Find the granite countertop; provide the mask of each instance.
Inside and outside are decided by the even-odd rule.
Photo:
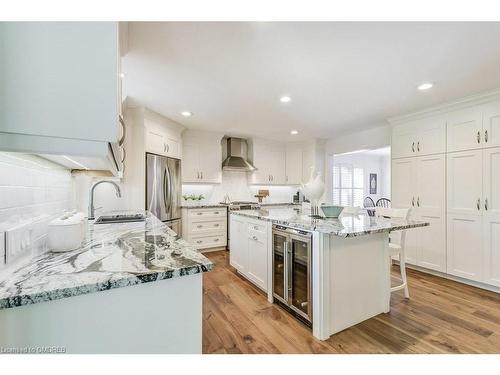
[[[183,208],[190,209],[211,208],[225,208],[229,205],[220,203],[220,204],[201,203],[199,204],[188,205],[184,205],[180,206]]]
[[[324,233],[346,238],[378,233],[428,226],[428,222],[397,219],[391,219],[372,217],[365,214],[357,215],[344,215],[337,219],[318,219],[310,217],[308,212],[304,212],[298,208],[274,208],[270,207],[266,209],[233,211],[231,214],[244,216],[256,219],[268,221],[293,228]]]
[[[89,224],[86,238],[81,248],[70,252],[62,253],[47,252],[13,268],[0,272],[0,309],[31,304],[140,284],[205,272],[213,270],[213,263],[206,258],[153,215],[146,213],[146,222],[110,224]]]

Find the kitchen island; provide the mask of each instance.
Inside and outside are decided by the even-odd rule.
[[[276,226],[283,232],[290,228],[296,232],[295,238],[302,233],[310,238],[310,248],[308,256],[310,260],[310,292],[308,297],[298,301],[296,311],[300,312],[301,305],[304,309],[303,316],[312,321],[313,336],[324,341],[333,334],[379,314],[389,312],[390,308],[390,259],[388,245],[390,232],[428,226],[430,223],[395,219],[379,218],[366,215],[345,215],[337,219],[319,219],[310,217],[308,212],[304,212],[299,208],[269,208],[265,209],[236,211],[231,213],[231,243],[234,237],[247,236],[249,245],[245,247],[244,243],[236,239],[234,247],[231,247],[231,262],[237,270],[267,293],[269,302],[282,301],[283,289],[292,295],[296,286],[286,280],[284,288],[275,275],[288,272],[288,280],[294,277],[293,271],[283,271],[283,262],[278,258],[287,256],[286,251],[290,252],[290,246],[281,246],[281,256],[276,250],[281,240]],[[307,294],[302,285],[297,293]],[[297,256],[290,253],[290,262]],[[260,243],[261,247],[253,244]]]
[[[153,215],[145,212],[146,220],[142,222],[111,224],[94,224],[90,222],[85,241],[80,249],[64,253],[48,252],[2,272],[0,276],[0,348],[14,348],[60,347],[66,352],[79,353],[201,353],[202,343],[202,273],[212,270],[213,264]]]

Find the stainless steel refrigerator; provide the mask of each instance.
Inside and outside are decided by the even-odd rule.
[[[159,219],[164,222],[180,236],[182,236],[181,209],[181,161],[177,159],[146,153],[146,208]]]

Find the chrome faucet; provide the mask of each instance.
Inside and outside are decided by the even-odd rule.
[[[93,185],[90,191],[89,200],[89,208],[88,219],[91,220],[95,219],[94,214],[95,214],[94,201],[94,191],[97,186],[104,183],[108,183],[113,185],[115,187],[116,191],[116,196],[120,198],[121,196],[121,192],[120,188],[118,184],[112,181],[107,180],[103,180],[98,182]]]

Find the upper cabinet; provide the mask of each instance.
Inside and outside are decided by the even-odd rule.
[[[286,184],[286,148],[284,144],[260,139],[253,139],[248,141],[248,156],[252,164],[258,169],[249,175],[249,183],[254,184],[272,185],[274,184],[281,185]]]
[[[452,112],[447,115],[447,151],[450,152],[479,149],[500,146],[500,100],[496,100],[485,104],[471,107]]]
[[[204,183],[217,184],[221,183],[222,177],[222,149],[221,142],[223,135],[218,133],[187,131],[183,136],[182,179],[183,183]]]
[[[302,144],[287,144],[285,152],[285,159],[286,175],[285,180],[287,184],[298,185],[302,183],[303,153]]]
[[[146,151],[149,152],[174,158],[181,159],[182,152],[181,139],[181,135],[182,127],[178,124],[172,122],[170,123],[161,123],[148,119],[144,120],[146,135]]]
[[[89,169],[105,164],[110,152],[109,143],[118,143],[122,135],[118,117],[120,113],[119,38],[117,22],[46,22],[20,23],[0,23],[0,44],[2,48],[0,75],[0,146],[1,150],[84,157]],[[114,155],[115,162],[103,168],[118,172],[121,156]],[[92,158],[99,159],[94,165]]]
[[[446,124],[444,118],[428,118],[397,125],[393,127],[392,136],[392,158],[398,158],[414,156],[418,156],[444,153],[446,149],[445,139],[446,129]]]

